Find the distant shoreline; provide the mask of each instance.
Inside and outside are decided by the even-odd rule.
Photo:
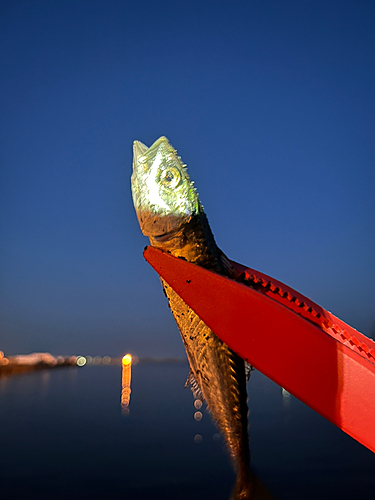
[[[72,367],[78,367],[76,363],[66,361],[53,365],[41,362],[34,364],[19,364],[11,362],[8,364],[0,364],[0,377],[12,376],[13,375],[24,374],[49,369]],[[164,358],[142,357],[134,357],[133,366],[139,364],[143,365],[148,364],[187,364],[187,359],[183,358],[174,358],[168,357]],[[88,363],[83,366],[99,366],[122,365],[122,357],[118,358],[112,358],[109,363]]]
[[[52,369],[70,367],[77,367],[76,364],[67,363],[63,363],[56,365],[51,365],[43,363],[39,363],[34,365],[24,365],[16,364],[0,365],[0,377],[5,376],[15,375],[19,374],[48,369]]]

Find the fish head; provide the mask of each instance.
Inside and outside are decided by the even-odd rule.
[[[176,151],[165,137],[160,137],[152,146],[148,147],[139,141],[133,141],[133,172],[131,178],[132,195],[135,209],[143,234],[150,237],[162,239],[173,235],[183,227],[200,208],[198,194],[187,172],[186,167],[182,162]]]

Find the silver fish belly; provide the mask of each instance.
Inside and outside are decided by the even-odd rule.
[[[204,211],[184,165],[166,139],[162,137],[150,148],[136,142],[134,148],[132,187],[134,204],[142,230],[150,239],[151,245],[167,251],[176,256],[222,274],[230,275],[223,263],[226,259],[216,245]],[[188,380],[196,397],[206,401],[209,410],[225,439],[237,477],[231,499],[250,499],[253,487],[250,472],[250,458],[248,438],[248,414],[246,389],[247,377],[244,361],[214,334],[210,329],[165,282],[161,280],[171,309],[179,329],[186,351],[191,370]]]

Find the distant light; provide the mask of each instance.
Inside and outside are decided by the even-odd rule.
[[[102,360],[103,359],[99,356],[95,356],[93,359],[93,363],[96,364],[100,364]]]
[[[86,358],[87,364],[91,364],[93,360],[94,359],[90,356],[86,356]]]
[[[221,437],[219,433],[215,433],[214,435],[213,433],[213,439],[214,441],[218,441],[222,438]]]
[[[85,357],[81,356],[80,355],[77,359],[77,365],[81,367],[85,365],[86,363],[87,362]]]
[[[196,434],[194,437],[194,441],[197,443],[201,443],[203,438],[202,437],[200,434]]]
[[[126,366],[131,364],[132,362],[132,356],[130,354],[126,354],[122,359],[122,364]]]
[[[194,401],[194,407],[199,410],[202,406],[202,404],[203,404],[201,400],[198,399]]]
[[[203,416],[201,412],[198,411],[194,413],[194,418],[196,421],[200,421],[201,420]]]
[[[111,360],[111,357],[109,356],[104,356],[102,362],[104,364],[110,364]]]

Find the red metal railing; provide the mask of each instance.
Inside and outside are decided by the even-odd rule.
[[[144,257],[158,273],[226,344],[260,371],[375,453],[375,343],[310,300],[289,287],[263,274],[231,261],[231,264],[242,274],[243,284],[172,256],[153,247],[146,247]]]

